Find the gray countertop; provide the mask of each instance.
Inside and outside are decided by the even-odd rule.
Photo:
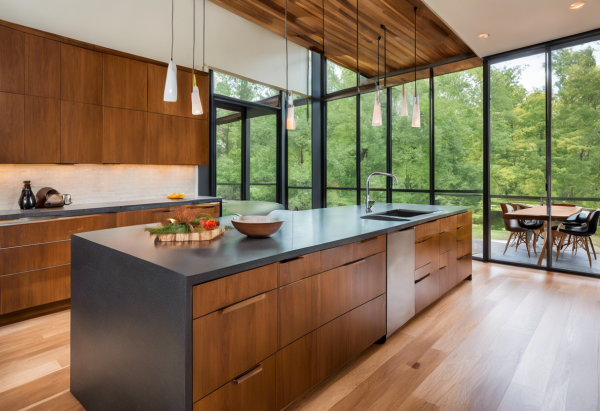
[[[383,221],[362,219],[360,217],[365,214],[364,206],[351,206],[301,211],[275,211],[270,215],[285,221],[281,229],[271,237],[263,239],[251,239],[232,228],[221,237],[211,242],[169,243],[155,242],[153,237],[144,231],[144,226],[135,226],[83,233],[75,236],[170,270],[171,272],[185,276],[188,284],[197,284],[296,256],[358,241],[374,236],[412,227],[419,224],[467,211],[466,207],[398,204],[386,204],[378,203],[373,208],[373,213],[399,208],[428,211],[443,211],[417,217],[408,222]],[[220,217],[221,225],[230,226],[231,217]]]
[[[50,217],[70,217],[103,213],[109,213],[167,207],[175,205],[187,205],[221,201],[221,198],[205,196],[189,196],[181,200],[171,200],[166,198],[124,201],[81,204],[73,204],[66,206],[54,208],[46,208],[27,210],[0,210],[0,220],[7,220],[27,218]]]

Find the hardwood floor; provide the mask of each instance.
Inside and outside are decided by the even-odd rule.
[[[599,381],[600,279],[545,272],[500,265],[474,262],[473,282],[465,281],[432,306],[422,312],[381,345],[373,345],[357,359],[343,368],[288,407],[285,411],[346,411],[521,410],[570,410],[583,411],[599,409]],[[84,410],[69,392],[69,311],[64,311],[0,328],[0,411],[27,410]]]

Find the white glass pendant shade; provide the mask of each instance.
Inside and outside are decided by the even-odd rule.
[[[380,97],[380,92],[378,88],[375,94],[375,98],[374,109],[373,113],[372,126],[381,126],[382,124],[382,115]]]
[[[403,83],[402,88],[402,97],[401,114],[399,115],[404,116],[408,116],[408,112],[407,101],[405,85]]]
[[[296,124],[295,120],[294,111],[293,97],[291,93],[289,94],[288,103],[287,114],[286,125],[286,129],[289,130],[295,130],[296,128]]]
[[[201,115],[203,114],[203,110],[200,98],[199,91],[199,90],[196,84],[196,78],[194,74],[193,83],[193,89],[191,97],[192,99],[192,115]]]
[[[413,112],[412,123],[412,127],[421,127],[420,117],[419,96],[415,94],[413,102]]]
[[[171,59],[167,69],[167,74],[164,93],[164,101],[171,102],[177,102],[177,68],[172,59]]]

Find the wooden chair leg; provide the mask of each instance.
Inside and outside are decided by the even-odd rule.
[[[527,233],[523,233],[523,236],[525,240],[524,241],[526,245],[527,253],[528,251],[528,255],[530,258],[530,245],[528,241],[527,240]]]
[[[503,254],[505,254],[509,246],[509,245],[514,233],[512,232],[511,232],[508,240],[507,241],[505,249]]]
[[[557,248],[556,262],[557,260],[558,262],[559,255],[563,245],[564,241],[566,237],[566,234],[564,233],[560,233],[560,237],[559,244]]]
[[[587,253],[590,265],[590,269],[592,267],[592,263],[591,256],[587,242],[586,238],[584,236],[584,240],[583,245],[584,246]]]
[[[535,231],[533,231],[533,243],[534,255],[538,256],[537,255],[537,245],[538,233]]]
[[[592,249],[594,255],[594,259],[597,260],[596,255],[595,249],[593,243],[592,238],[590,237],[588,237],[588,239]]]

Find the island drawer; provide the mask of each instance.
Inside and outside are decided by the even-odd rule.
[[[357,242],[329,249],[321,251],[321,270],[326,271],[363,258],[382,252],[386,250],[386,235],[382,235],[380,236],[374,237]]]
[[[436,232],[436,234],[416,242],[415,247],[415,269],[417,269],[433,262],[435,268],[437,268],[437,262],[439,254],[439,236]]]
[[[457,223],[456,216],[451,216],[449,217],[443,218],[439,220],[439,232],[440,234],[457,228]]]
[[[415,242],[418,242],[424,238],[439,234],[440,230],[439,229],[439,220],[438,220],[422,224],[415,226]]]
[[[21,246],[66,240],[69,240],[71,235],[86,232],[116,227],[115,213],[81,217],[61,218],[51,220],[28,222],[22,224],[0,225],[0,248]]]
[[[429,274],[433,273],[433,272],[436,268],[433,263],[430,263],[426,265],[415,270],[414,275],[414,280],[417,281]]]
[[[442,254],[447,252],[453,249],[455,249],[456,245],[456,236],[457,228],[452,228],[439,234],[439,253]]]
[[[320,326],[374,298],[386,292],[386,253],[383,252],[349,264],[291,284],[279,289],[279,346],[283,347]]]
[[[440,270],[433,270],[432,272],[419,280],[415,284],[415,312],[418,313],[425,308],[438,299],[440,295],[439,284],[439,278]]]
[[[9,275],[0,276],[0,314],[4,314],[36,306],[63,300],[70,298],[70,265],[62,265],[64,266],[55,267]]]
[[[460,214],[459,213],[456,217],[457,219],[457,223],[456,227],[458,228],[462,227],[466,225],[471,225],[472,223],[472,212],[468,212]]]
[[[454,287],[458,283],[456,270],[457,266],[456,253],[456,248],[445,253],[440,255],[439,282],[439,294],[442,295]]]
[[[18,247],[0,249],[0,275],[12,274],[22,272],[35,270],[62,265],[70,264],[71,250],[71,241],[62,241],[40,244]]]
[[[456,234],[457,240],[456,244],[457,252],[457,257],[461,257],[468,254],[472,252],[472,226],[473,225],[469,224],[457,229],[457,236]]]
[[[276,352],[277,348],[277,289],[269,292],[256,296],[207,315],[193,321],[193,401],[199,400],[236,377],[242,374]]]
[[[321,253],[319,252],[309,254],[282,261],[279,264],[279,287],[288,284],[319,273],[321,272]]]
[[[193,286],[193,317],[197,318],[254,296],[277,288],[277,282],[278,264],[276,263],[246,271],[199,285]]]
[[[149,209],[145,210],[138,210],[130,211],[118,212],[116,216],[116,227],[122,227],[138,225],[155,223],[157,218],[158,218],[157,214],[153,213],[154,210]]]
[[[237,411],[246,410],[269,411],[276,411],[276,360],[274,354],[260,363],[204,398],[194,404],[193,411]]]
[[[467,254],[467,255],[457,258],[457,282],[462,281],[468,277],[472,274],[472,254]]]

